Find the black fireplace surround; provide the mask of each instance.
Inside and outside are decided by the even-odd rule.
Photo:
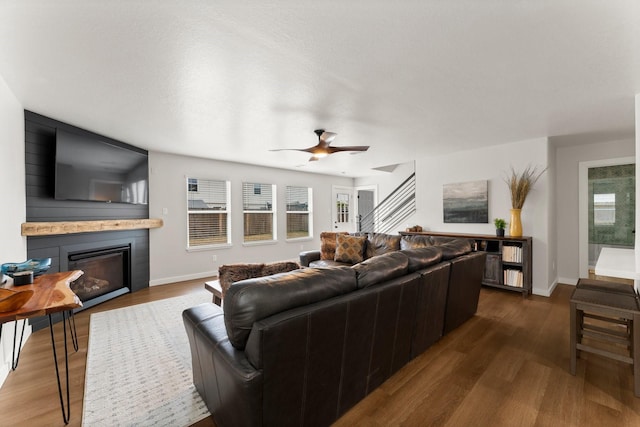
[[[52,258],[50,272],[64,271],[78,269],[85,271],[85,279],[93,283],[75,283],[82,287],[81,296],[85,308],[129,292],[133,292],[148,287],[149,279],[149,229],[95,232],[72,234],[27,237],[27,258]],[[122,219],[144,219],[149,217],[148,205],[59,200],[54,199],[56,129],[61,129],[123,146],[127,144],[70,125],[29,111],[25,111],[26,222],[105,220]],[[119,267],[114,259],[108,260],[109,265],[105,277],[93,277],[97,267],[82,258],[82,252],[103,251],[100,257],[116,248],[123,250],[119,258]],[[32,319],[33,331],[48,325],[47,317]],[[91,294],[89,288],[95,288],[96,294]],[[87,270],[77,266],[83,263]]]

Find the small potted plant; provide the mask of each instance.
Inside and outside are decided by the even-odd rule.
[[[496,228],[496,236],[500,237],[504,237],[505,233],[506,222],[504,219],[500,218],[495,218],[494,220],[494,224]]]

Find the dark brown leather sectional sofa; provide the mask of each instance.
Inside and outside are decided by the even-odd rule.
[[[469,241],[459,240],[426,247],[393,251],[372,257],[351,267],[309,268],[234,283],[229,289],[224,300],[224,310],[210,302],[183,311],[183,318],[189,339],[193,365],[193,380],[218,426],[328,426],[413,358],[422,353],[445,334],[471,318],[476,311],[485,260],[485,252],[470,252]]]

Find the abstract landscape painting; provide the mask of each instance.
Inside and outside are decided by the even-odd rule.
[[[443,187],[443,191],[444,223],[488,223],[488,184],[487,180],[469,182],[446,184]]]

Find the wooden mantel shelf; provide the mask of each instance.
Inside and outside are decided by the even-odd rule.
[[[159,228],[163,226],[163,219],[121,219],[119,220],[104,220],[82,221],[44,222],[32,222],[22,223],[21,230],[22,236],[41,236],[69,234],[91,232],[112,231]]]

